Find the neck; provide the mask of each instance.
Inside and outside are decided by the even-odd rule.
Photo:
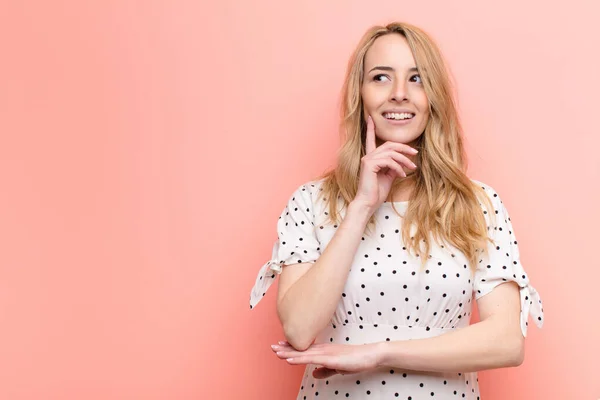
[[[401,202],[409,200],[415,185],[415,173],[411,172],[406,178],[400,177],[395,180],[389,193],[387,201],[394,202]]]

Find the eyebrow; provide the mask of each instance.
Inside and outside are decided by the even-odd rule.
[[[387,66],[376,66],[370,70],[369,73],[373,71],[374,70],[392,71],[395,71],[394,68]],[[418,72],[418,69],[415,67],[413,67],[408,70],[410,72]]]

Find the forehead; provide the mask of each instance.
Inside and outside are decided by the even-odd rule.
[[[399,70],[407,69],[417,66],[407,41],[402,35],[395,33],[391,34],[387,34],[376,39],[365,55],[364,66],[365,72],[376,66],[389,66]]]

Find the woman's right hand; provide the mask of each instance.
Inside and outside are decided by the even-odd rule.
[[[418,153],[417,150],[405,144],[396,142],[388,141],[378,147],[376,146],[375,129],[374,123],[370,115],[367,121],[366,144],[366,154],[361,159],[358,189],[353,202],[361,204],[373,212],[387,199],[393,182],[398,176],[407,177],[401,165],[403,165],[410,169],[414,169],[418,167],[406,156],[402,152],[414,155]]]

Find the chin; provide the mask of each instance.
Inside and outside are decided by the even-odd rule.
[[[381,140],[385,142],[385,141],[389,141],[406,144],[410,143],[418,139],[421,135],[421,133],[409,132],[387,132],[381,136]]]

